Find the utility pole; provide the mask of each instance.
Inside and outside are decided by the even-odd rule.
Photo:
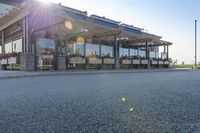
[[[195,20],[195,69],[197,66],[197,20]]]

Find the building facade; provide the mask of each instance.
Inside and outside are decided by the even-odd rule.
[[[136,27],[95,15],[88,16],[86,12],[81,11],[63,6],[60,4],[46,4],[35,1],[26,1],[19,6],[14,8],[5,15],[0,18],[0,55],[1,53],[0,69],[5,70],[21,70],[26,71],[49,70],[60,70],[83,69],[115,69],[154,68],[169,68],[169,47],[173,43],[161,40],[161,37],[159,36],[144,32],[141,28]],[[163,51],[158,50],[163,47]]]

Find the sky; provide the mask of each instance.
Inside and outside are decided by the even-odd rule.
[[[164,37],[161,39],[174,43],[169,49],[169,56],[174,60],[178,59],[178,63],[186,62],[184,63],[190,64],[194,63],[194,39],[194,23],[195,19],[199,20],[198,23],[200,23],[200,10],[199,6],[200,4],[200,0],[51,0],[66,6],[77,9],[83,11],[87,11],[89,15],[95,14],[101,16],[128,24],[141,28],[143,28],[150,33]],[[200,51],[200,47],[199,45],[197,51],[198,60],[200,63]],[[2,10],[4,6],[0,6],[0,10]],[[198,46],[200,41],[198,34]],[[200,24],[198,25],[198,32],[200,28]]]

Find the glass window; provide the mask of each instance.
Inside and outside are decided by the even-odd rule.
[[[37,54],[41,54],[50,55],[54,54],[55,50],[55,43],[54,39],[39,38],[37,40]]]
[[[74,51],[75,55],[80,56],[84,56],[84,44],[80,44],[76,43],[74,45]]]
[[[99,45],[95,44],[86,44],[86,56],[89,57],[99,57],[99,53],[100,55],[99,50]]]
[[[154,52],[152,52],[150,51],[149,55],[150,53],[150,58],[156,58],[156,52],[152,51]]]
[[[18,39],[20,40],[13,41],[13,52],[20,53],[22,52],[22,39]]]
[[[145,49],[139,49],[139,56],[145,58],[146,57],[146,53]]]
[[[138,55],[138,50],[136,49],[130,49],[130,54],[131,58],[137,57]]]
[[[2,53],[2,46],[0,46],[0,56]]]
[[[155,54],[156,54],[155,56],[158,60],[159,56],[159,51],[156,51]]]
[[[54,61],[55,47],[55,43],[54,39],[42,38],[37,38],[37,65],[39,69],[52,69],[55,62]]]
[[[111,58],[113,57],[113,47],[111,46],[101,45],[101,55],[102,57]]]
[[[12,42],[5,44],[5,54],[9,54],[12,53]]]
[[[155,58],[153,59],[158,58],[159,54],[158,51],[158,47],[150,47],[149,50],[150,50],[149,55],[150,53],[150,58]]]
[[[80,56],[84,57],[84,44],[74,43],[70,43],[66,46],[68,46],[68,55],[75,56]]]
[[[129,55],[128,48],[120,48],[119,54],[120,58],[128,58]]]
[[[59,41],[61,42],[57,45],[58,47],[57,46],[58,54],[59,55],[65,55],[66,53],[66,48],[65,41]]]
[[[68,53],[66,54],[70,55],[74,55],[74,43],[68,43],[67,45],[67,49]]]

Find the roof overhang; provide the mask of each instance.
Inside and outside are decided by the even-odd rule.
[[[0,31],[4,30],[4,29],[18,21],[23,18],[29,14],[29,11],[25,9],[21,8],[14,8],[8,12],[9,13],[0,18]]]
[[[173,43],[166,41],[162,40],[158,40],[158,41],[153,42],[155,46],[169,46],[173,44]]]
[[[90,39],[99,38],[107,40],[112,40],[113,42],[113,36],[117,34],[118,39],[118,43],[129,46],[140,46],[145,44],[145,42],[150,42],[157,46],[173,45],[172,44],[172,43],[165,41],[161,40],[160,41],[161,37],[156,35],[144,32],[143,31],[142,29],[124,24],[120,24],[121,22],[114,21],[106,18],[104,17],[100,17],[95,15],[87,16],[87,12],[79,11],[78,10],[62,6],[62,5],[53,4],[53,6],[48,8],[55,8],[52,13],[54,13],[56,9],[58,14],[52,15],[51,16],[51,17],[55,17],[56,23],[52,25],[49,25],[49,27],[56,27],[60,26],[59,30],[62,30],[63,35],[70,33],[72,38],[72,36],[80,35],[86,37],[84,38]],[[1,18],[0,19],[0,31],[13,24],[19,20],[23,18],[34,11],[34,7],[41,3],[38,2],[29,4],[29,2],[26,3],[28,4],[22,4],[21,7],[15,8],[12,10],[6,15]],[[74,31],[67,31],[66,27],[65,26],[65,22],[70,19],[74,27],[76,27]],[[121,39],[119,38],[128,38],[126,39]],[[45,26],[43,29],[46,28]]]
[[[26,0],[1,0],[0,3],[4,4],[9,5],[15,6],[20,4],[25,1],[28,1]]]

